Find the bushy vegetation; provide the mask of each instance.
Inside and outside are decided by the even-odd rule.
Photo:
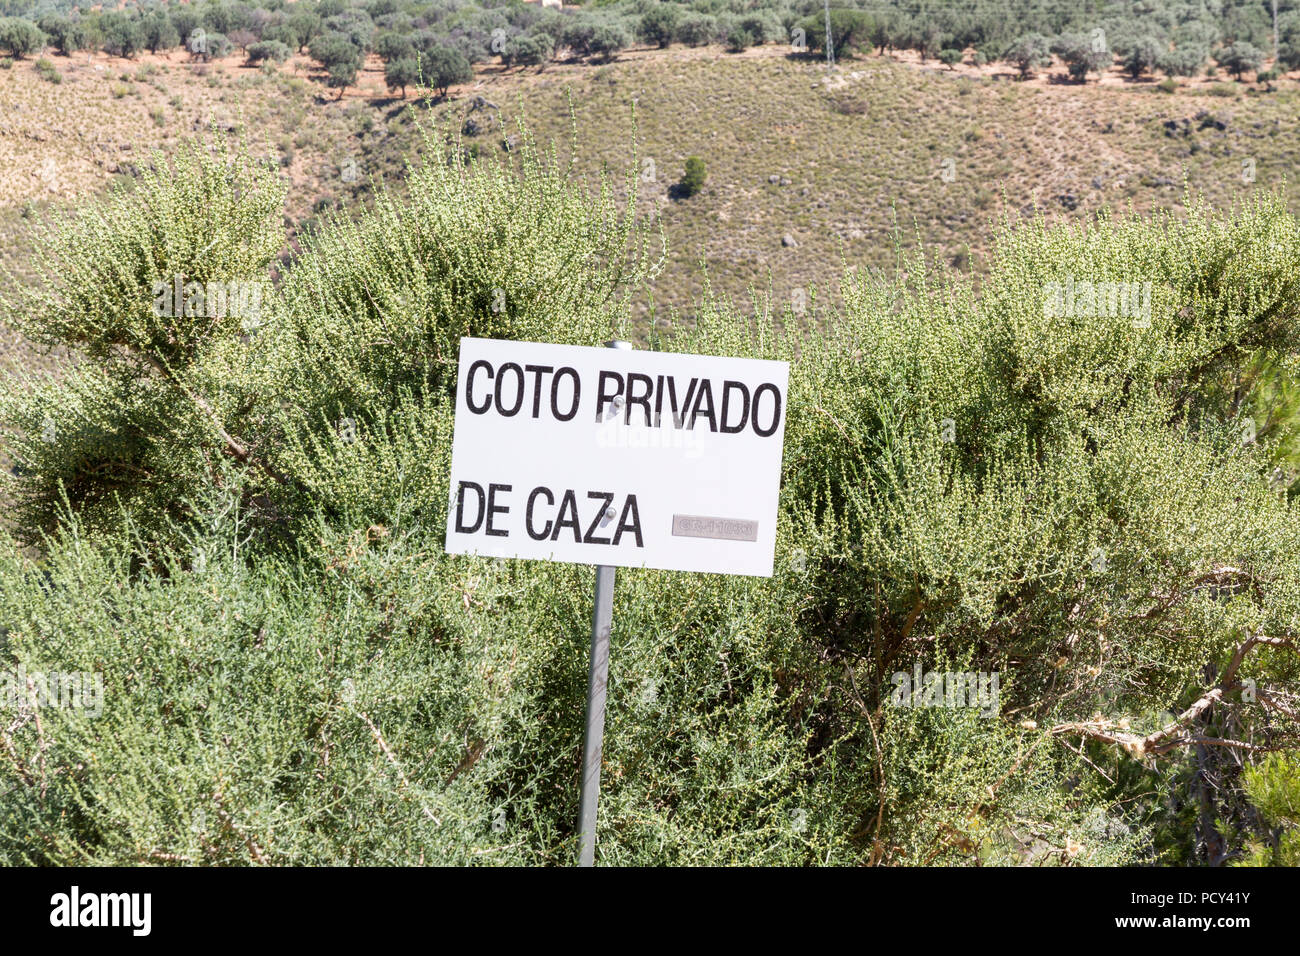
[[[707,177],[706,166],[703,160],[697,156],[692,156],[687,159],[683,175],[679,183],[680,192],[687,197],[693,196],[700,191]]]
[[[522,131],[511,155],[465,162],[456,136],[428,128],[404,187],[352,215],[327,216],[293,261],[281,267],[283,184],[274,166],[217,142],[197,144],[39,235],[41,277],[3,305],[30,338],[75,348],[85,359],[56,376],[7,381],[0,416],[15,469],[3,487],[13,527],[0,542],[0,654],[6,668],[103,675],[103,715],[64,708],[22,709],[0,727],[0,860],[9,863],[568,863],[572,858],[591,583],[590,568],[445,556],[443,550],[458,339],[465,335],[593,345],[619,335],[652,349],[784,359],[792,363],[775,574],[771,580],[619,570],[599,852],[604,863],[974,863],[1271,862],[1292,779],[1251,748],[1295,754],[1300,515],[1280,479],[1293,437],[1300,227],[1275,197],[1217,213],[1193,202],[1186,217],[1102,219],[1086,227],[1005,226],[981,286],[902,250],[895,277],[844,276],[842,307],[799,313],[705,299],[693,323],[632,327],[629,297],[663,257],[657,230],[635,216],[637,177],[587,190]],[[1000,673],[996,710],[891,705],[891,674],[915,668]],[[159,310],[157,282],[260,288],[254,313]],[[1149,283],[1145,309],[1125,315],[1083,296],[1083,283]],[[1078,307],[1050,306],[1060,283],[1079,290]]]

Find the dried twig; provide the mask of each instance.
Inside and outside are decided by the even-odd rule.
[[[1260,636],[1250,636],[1238,646],[1223,673],[1217,686],[1207,691],[1173,721],[1164,727],[1145,736],[1124,732],[1105,719],[1061,724],[1050,729],[1049,736],[1077,734],[1091,739],[1118,744],[1136,758],[1159,755],[1188,744],[1223,746],[1247,750],[1261,750],[1272,749],[1227,738],[1193,737],[1176,736],[1215,704],[1222,700],[1227,690],[1234,686],[1233,679],[1249,651],[1259,644],[1296,650],[1291,639]]]

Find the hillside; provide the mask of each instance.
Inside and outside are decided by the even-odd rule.
[[[1170,94],[1149,80],[1130,82],[1117,67],[1099,83],[1063,84],[1060,65],[1022,83],[998,66],[943,68],[910,55],[856,57],[834,69],[768,44],[733,56],[716,47],[632,50],[606,66],[554,63],[543,69],[487,66],[430,110],[452,132],[465,128],[465,146],[498,157],[521,120],[541,142],[555,142],[566,157],[576,141],[575,172],[590,179],[606,168],[618,182],[635,161],[643,210],[662,218],[669,254],[667,269],[642,301],[688,313],[707,276],[715,291],[744,300],[751,289],[771,290],[778,303],[834,298],[842,263],[865,269],[891,267],[897,239],[922,242],[930,254],[964,270],[982,271],[991,225],[1001,214],[1029,215],[1036,206],[1052,218],[1087,218],[1102,208],[1182,208],[1184,182],[1219,205],[1281,185],[1300,153],[1297,84],[1286,78],[1270,93],[1242,84],[1186,79]],[[425,110],[413,91],[406,101],[384,90],[382,62],[371,56],[355,87],[339,98],[311,78],[311,61],[297,56],[278,71],[243,66],[240,57],[194,65],[177,53],[126,60],[100,54],[53,58],[65,82],[43,81],[29,60],[0,71],[0,99],[10,105],[0,126],[0,224],[6,265],[25,276],[25,231],[34,210],[100,191],[144,162],[153,147],[168,150],[210,123],[247,135],[260,154],[276,156],[289,180],[288,220],[296,229],[310,223],[313,211],[363,195],[372,179],[396,179],[416,143],[408,108]],[[701,194],[680,202],[669,197],[689,154],[703,157],[709,174]],[[495,106],[473,109],[476,96]]]

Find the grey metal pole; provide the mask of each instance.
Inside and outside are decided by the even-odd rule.
[[[604,717],[606,701],[615,568],[602,565],[597,567],[592,626],[587,704],[586,710],[580,795],[579,830],[580,839],[579,866],[594,867],[597,813],[603,746]],[[609,348],[629,350],[634,346],[624,341],[607,342]]]

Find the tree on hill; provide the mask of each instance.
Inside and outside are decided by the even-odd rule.
[[[617,54],[631,45],[632,38],[626,27],[619,21],[611,20],[595,26],[588,43],[588,52],[602,62],[609,62],[616,58]]]
[[[338,89],[340,99],[346,88],[354,83],[362,61],[362,52],[346,35],[336,32],[328,32],[313,38],[309,46],[309,55],[320,64],[326,74],[326,84],[329,88]]]
[[[1258,71],[1265,59],[1265,55],[1263,51],[1247,42],[1238,41],[1220,49],[1214,57],[1218,64],[1232,73],[1237,80],[1241,80],[1246,71]]]
[[[231,32],[228,37],[234,47],[238,48],[242,52],[247,54],[249,47],[253,44],[257,42],[257,35],[250,30],[241,28]]]
[[[441,98],[446,96],[450,86],[468,83],[473,78],[472,67],[465,55],[456,49],[444,46],[434,46],[420,55],[417,62],[419,70],[422,74],[420,81],[426,84],[436,91]]]
[[[545,33],[524,33],[510,38],[502,52],[502,61],[507,65],[532,66],[544,64],[549,61],[554,51],[553,40]]]
[[[104,50],[112,55],[131,58],[146,47],[146,34],[139,18],[125,13],[114,11],[103,16],[99,22],[103,37],[102,45]]]
[[[400,95],[405,99],[407,86],[414,85],[420,80],[420,66],[416,56],[413,52],[410,56],[389,60],[385,65],[385,81],[388,91],[400,90]]]
[[[277,40],[265,40],[249,45],[247,52],[247,63],[254,64],[267,62],[282,63],[289,59],[292,52],[286,44]]]
[[[675,34],[676,41],[692,47],[697,47],[707,45],[715,40],[718,32],[717,19],[711,15],[690,11],[683,14],[678,23]]]
[[[338,59],[328,64],[326,68],[326,85],[330,88],[338,90],[338,99],[342,98],[345,89],[355,83],[361,61],[359,57],[350,60]]]
[[[170,50],[180,45],[181,35],[165,10],[155,9],[144,15],[140,21],[144,36],[144,45],[153,55],[161,51]]]
[[[387,63],[400,59],[414,58],[415,50],[414,44],[409,36],[390,31],[382,34],[377,38],[375,46],[376,53]]]
[[[300,54],[305,51],[313,38],[322,31],[322,21],[319,14],[309,9],[293,9],[279,29],[280,39]],[[302,5],[294,4],[295,8]]]
[[[230,41],[223,33],[207,30],[202,27],[197,27],[190,35],[186,42],[186,46],[190,53],[192,59],[204,62],[224,57],[230,52],[232,45]]]
[[[40,19],[38,26],[44,32],[60,55],[68,56],[74,51],[81,49],[86,45],[86,31],[80,20],[61,15],[47,15]]]
[[[915,34],[913,41],[913,47],[919,53],[922,64],[926,62],[927,58],[941,51],[948,38],[937,24],[930,23],[924,26]]]
[[[963,60],[963,54],[961,50],[950,48],[939,51],[938,57],[939,61],[951,69],[952,69]]]
[[[0,49],[16,59],[20,59],[42,49],[46,41],[44,33],[34,24],[24,19],[9,17],[0,20]]]
[[[1134,80],[1153,70],[1166,50],[1163,44],[1153,36],[1147,36],[1136,40],[1132,43],[1127,54],[1124,59],[1124,69]]]
[[[864,11],[842,8],[831,8],[829,18],[833,53],[836,59],[842,58],[852,50],[863,48],[870,49],[876,22],[872,16]],[[800,22],[811,52],[825,52],[826,34],[826,18],[824,13],[811,15]]]
[[[1050,63],[1050,46],[1046,37],[1036,32],[1021,37],[1003,51],[1002,58],[1016,67],[1022,79],[1031,77],[1036,69]]]
[[[1109,68],[1113,60],[1113,55],[1106,45],[1104,36],[1097,37],[1076,33],[1067,33],[1061,35],[1051,46],[1051,51],[1061,57],[1071,78],[1081,83],[1085,83],[1089,72],[1102,73]]]
[[[688,198],[698,193],[702,188],[707,176],[704,160],[697,156],[690,156],[686,161],[683,175],[678,184],[678,190],[680,194]]]
[[[657,2],[641,17],[637,27],[638,36],[646,42],[655,44],[661,48],[667,48],[673,41],[681,10],[675,3]]]
[[[1163,52],[1157,60],[1157,68],[1170,77],[1190,77],[1198,75],[1208,55],[1206,48],[1196,45],[1188,44]]]

